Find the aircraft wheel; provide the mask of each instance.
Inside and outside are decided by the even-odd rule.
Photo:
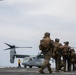
[[[29,66],[29,68],[32,68],[32,66]]]
[[[26,66],[23,67],[26,68]]]
[[[38,68],[41,68],[41,66],[38,66]]]

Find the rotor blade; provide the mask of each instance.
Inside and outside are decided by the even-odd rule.
[[[33,48],[31,47],[14,47],[17,48]]]
[[[8,49],[3,49],[6,50],[10,50],[12,48],[6,48]]]
[[[7,46],[11,47],[11,45],[6,43],[4,44],[9,45]]]

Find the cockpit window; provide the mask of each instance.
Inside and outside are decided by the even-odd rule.
[[[23,62],[25,62],[29,60],[29,57],[25,57],[23,60]]]
[[[32,58],[35,59],[35,57]]]
[[[29,59],[32,60],[32,58]]]

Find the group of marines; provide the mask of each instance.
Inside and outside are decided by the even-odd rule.
[[[52,73],[51,64],[49,63],[50,59],[51,58],[55,59],[55,63],[56,69],[55,67],[57,73],[58,72],[61,70],[62,70],[62,66],[63,67],[63,71],[66,72],[67,71],[71,71],[71,70],[73,66],[73,71],[75,71],[76,58],[76,54],[74,49],[69,46],[69,42],[68,41],[64,42],[64,45],[61,44],[59,39],[57,37],[54,42],[50,37],[50,33],[48,32],[47,32],[43,35],[45,36],[41,39],[43,40],[40,40],[40,43],[39,48],[44,56],[44,61],[42,66],[41,67],[40,69],[39,67],[39,71],[41,74],[45,74],[45,72],[43,71],[46,67],[48,69],[49,73]]]

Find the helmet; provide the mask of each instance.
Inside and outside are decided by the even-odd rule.
[[[59,39],[57,38],[56,37],[55,42],[59,42]]]
[[[76,50],[72,49],[70,50],[74,52]]]
[[[50,36],[50,34],[51,33],[47,32],[43,35],[48,36]]]
[[[68,45],[70,43],[68,41],[64,42],[64,43]]]

